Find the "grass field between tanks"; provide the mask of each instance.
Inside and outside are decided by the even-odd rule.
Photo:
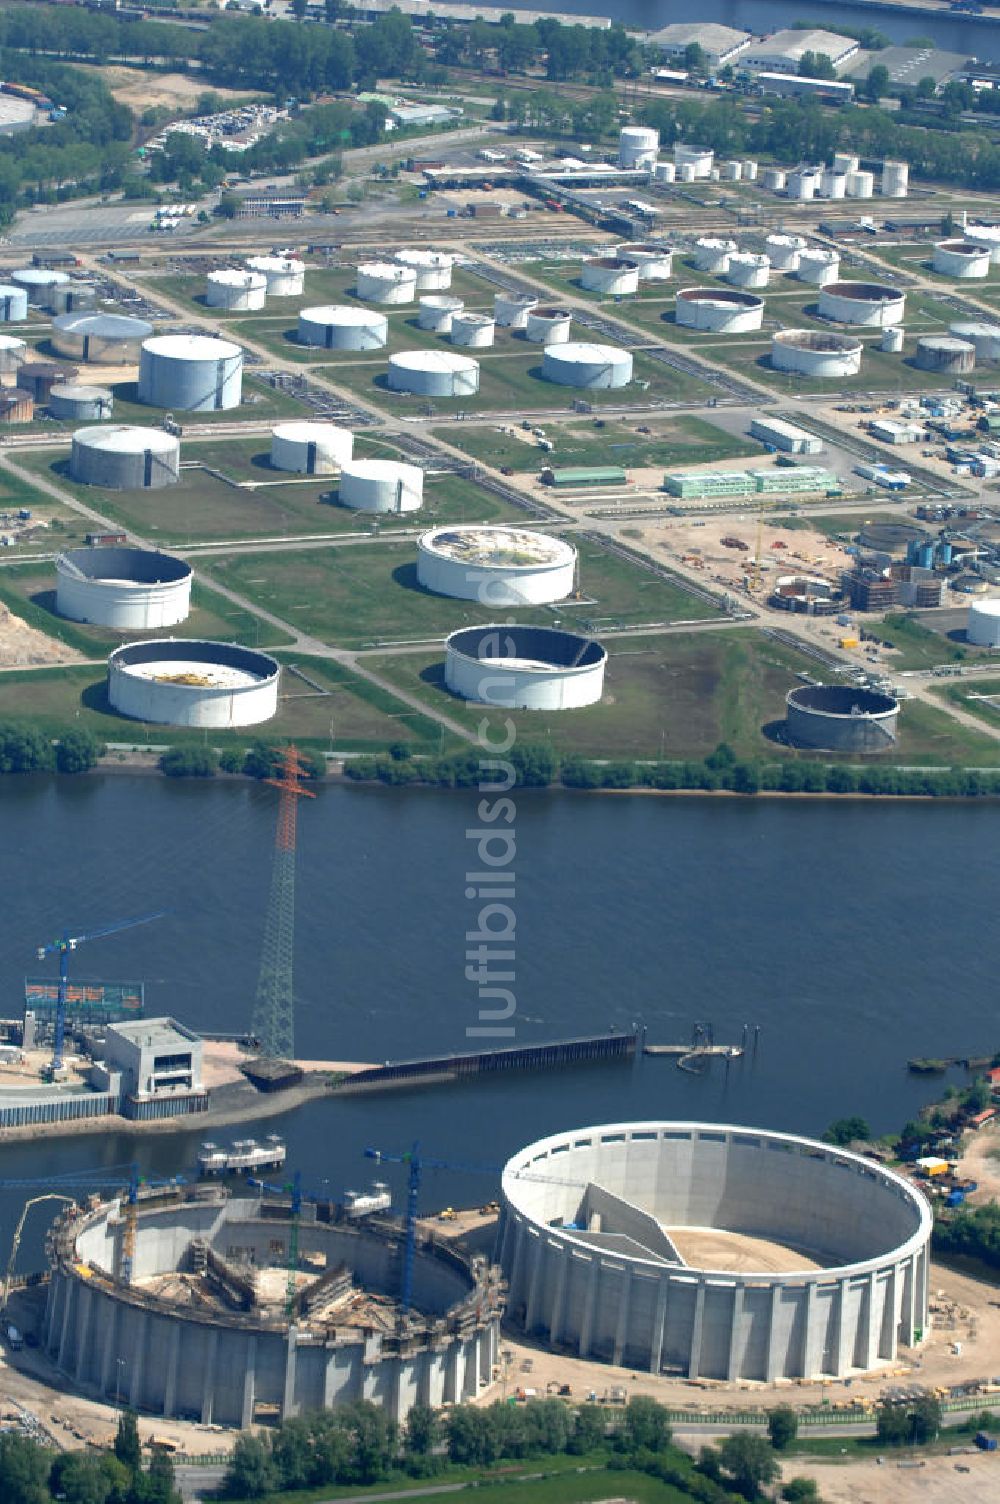
[[[883,620],[866,623],[866,630],[883,642],[891,642],[895,650],[887,661],[891,670],[926,669],[955,662],[989,659],[989,651],[950,637],[946,634],[923,625],[917,618],[901,613],[891,613]]]
[[[384,643],[440,639],[458,628],[484,621],[484,606],[474,601],[462,601],[431,594],[416,584],[416,542],[384,542],[302,552],[246,553],[204,561],[207,569],[216,580],[312,635],[344,647],[369,647]],[[505,608],[504,613],[522,622],[550,625],[560,622],[587,632],[599,631],[602,623],[643,624],[711,618],[718,613],[682,588],[607,552],[594,543],[584,542],[579,550],[582,600],[526,609]]]
[[[343,304],[387,312],[391,312],[394,305],[378,305],[358,298],[354,290],[357,278],[356,268],[322,268],[306,264],[303,295],[295,297],[269,297],[256,317],[282,317],[290,315],[293,327],[302,308]],[[205,275],[171,273],[163,276],[145,274],[134,278],[151,299],[160,291],[163,295],[190,306],[191,310],[225,323],[248,318],[246,310],[231,311],[208,307],[205,301]],[[452,286],[445,291],[468,301],[469,306],[481,303],[492,307],[492,291],[483,280],[455,267],[452,274]],[[397,305],[415,313],[420,293],[416,293],[411,305]],[[219,269],[226,264],[224,257],[220,256]],[[391,253],[386,253],[383,259],[391,261]]]
[[[25,468],[45,476],[126,529],[153,540],[161,547],[180,547],[199,543],[371,531],[373,517],[337,504],[337,477],[303,478],[272,470],[269,463],[266,438],[189,444],[184,450],[178,484],[149,490],[110,491],[73,482],[69,475],[67,451],[45,451],[19,457]],[[425,504],[418,521],[497,521],[521,515],[516,508],[477,487],[472,481],[446,474],[425,479]],[[415,524],[413,515],[379,517],[380,531]],[[253,489],[238,485],[193,464],[195,460],[232,478],[257,482]],[[358,441],[358,455],[393,453],[389,448]]]
[[[251,646],[276,647],[294,640],[289,635],[208,588],[194,582],[191,595],[192,609],[186,620],[166,628],[146,632],[133,628],[120,632],[94,625],[69,621],[56,613],[55,567],[53,563],[27,563],[0,570],[0,601],[31,626],[59,639],[91,659],[125,641],[160,636],[187,637],[239,642]]]
[[[666,421],[650,421],[651,434],[638,433],[636,422],[593,419],[570,424],[560,423],[545,431],[554,448],[545,453],[533,438],[528,442],[514,434],[504,433],[500,426],[459,425],[436,430],[442,439],[494,467],[508,466],[519,472],[535,472],[543,466],[620,466],[626,469],[652,466],[708,463],[744,456],[761,457],[761,444],[733,436],[704,419],[681,414]]]
[[[285,666],[281,679],[278,715],[260,726],[207,732],[210,743],[217,746],[248,745],[256,739],[279,741],[293,739],[302,745],[359,752],[382,750],[395,741],[407,741],[413,749],[437,752],[457,745],[453,737],[443,737],[437,725],[380,688],[331,660],[281,652],[276,655]],[[135,721],[118,715],[107,702],[105,670],[85,665],[54,669],[15,671],[0,675],[0,721],[28,720],[43,733],[54,736],[69,725],[89,730],[104,741],[154,744],[205,743],[207,731]],[[290,664],[298,665],[306,679],[291,671]]]
[[[814,757],[823,762],[856,761],[853,755],[796,752],[764,733],[785,720],[785,697],[800,671],[815,672],[815,663],[795,650],[744,628],[726,631],[603,640],[609,652],[604,698],[595,706],[559,712],[495,711],[513,720],[519,737],[549,740],[562,756],[668,760],[701,759],[723,740],[732,746],[738,757],[768,761]],[[1000,766],[1000,744],[954,723],[944,711],[910,700],[901,709],[899,744],[889,761],[911,765]],[[454,697],[444,686],[443,653],[437,651],[390,656],[366,655],[365,661],[396,685],[475,730],[484,710]]]
[[[977,678],[956,681],[946,681],[929,686],[936,696],[952,703],[992,728],[1000,728],[1000,679]]]

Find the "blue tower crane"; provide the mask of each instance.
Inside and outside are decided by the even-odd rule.
[[[144,924],[161,917],[167,911],[159,911],[150,914],[118,921],[72,937],[67,930],[57,941],[37,947],[37,956],[40,961],[53,954],[59,955],[60,970],[55,1020],[53,1054],[49,1072],[53,1078],[63,1069],[69,958],[70,952],[75,951],[80,944],[104,937],[132,927]]]

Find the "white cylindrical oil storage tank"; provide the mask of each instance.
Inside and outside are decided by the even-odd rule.
[[[807,248],[807,241],[802,237],[797,235],[774,233],[765,238],[765,251],[769,258],[772,270],[788,273],[798,271],[801,252]]]
[[[329,422],[319,421],[294,421],[277,425],[272,431],[270,461],[273,468],[280,471],[311,475],[327,475],[337,471],[352,458],[354,437],[351,431]]]
[[[881,187],[882,196],[893,198],[903,198],[907,196],[909,167],[905,161],[885,159],[882,164]]]
[[[744,181],[756,181],[758,176],[758,164],[756,160],[750,159],[745,159],[742,163],[742,177]]]
[[[158,724],[215,728],[255,725],[273,718],[277,710],[280,666],[270,655],[234,644],[193,639],[166,638],[122,645],[108,659],[108,699],[113,709],[123,716]]]
[[[839,275],[840,259],[838,252],[817,248],[808,247],[800,253],[797,274],[800,281],[821,287],[836,280]]]
[[[526,327],[529,315],[538,305],[538,297],[510,292],[497,291],[494,296],[494,319],[497,326],[524,330]]]
[[[967,374],[975,368],[976,348],[972,342],[951,336],[925,336],[918,339],[913,363],[921,369],[952,375]]]
[[[681,183],[691,183],[695,181],[696,176],[696,172],[694,164],[690,162],[682,162],[677,165],[677,174]]]
[[[833,155],[832,167],[834,172],[845,175],[858,171],[859,167],[859,157],[850,153],[838,152]]]
[[[453,319],[456,314],[461,314],[464,308],[464,303],[462,299],[446,294],[432,294],[419,297],[418,327],[425,331],[443,334],[451,333]]]
[[[486,607],[537,605],[563,600],[574,592],[577,550],[562,539],[523,528],[472,524],[436,528],[422,535],[418,542],[417,581],[427,591],[454,598],[477,601]]]
[[[616,246],[615,256],[637,265],[639,282],[646,281],[652,282],[668,280],[672,274],[672,261],[673,251],[671,247],[653,242],[632,242]]]
[[[26,288],[9,284],[0,284],[0,321],[9,322],[20,322],[27,319],[28,309],[28,294]]]
[[[1000,324],[991,324],[984,321],[960,321],[949,324],[949,334],[973,344],[978,360],[1000,360]]]
[[[772,335],[771,364],[774,369],[819,378],[856,376],[860,370],[863,346],[861,340],[853,336],[809,330],[783,330]]]
[[[702,331],[740,333],[758,330],[762,327],[764,300],[753,293],[713,288],[692,288],[678,291],[675,307],[675,316],[678,326]]]
[[[608,345],[579,342],[570,342],[565,344],[546,346],[543,355],[543,378],[557,384],[583,389],[615,389],[627,386],[632,379],[633,357],[629,351]]]
[[[539,306],[528,313],[525,328],[525,336],[527,340],[548,346],[567,342],[570,338],[571,314],[567,309],[549,306]]]
[[[722,164],[720,170],[720,177],[722,181],[731,182],[741,181],[743,175],[742,162],[735,160],[729,160]]]
[[[153,489],[175,484],[179,476],[180,440],[160,429],[123,425],[81,428],[73,434],[70,458],[70,475],[76,481],[112,490]]]
[[[831,200],[839,200],[846,198],[846,174],[840,173],[833,169],[827,169],[821,174],[820,194],[823,198]]]
[[[643,126],[626,126],[621,129],[619,149],[619,165],[626,169],[651,168],[655,165],[659,149],[659,132],[655,129]]]
[[[119,546],[74,549],[60,555],[56,561],[56,611],[71,620],[109,627],[121,631],[143,631],[167,628],[183,621],[189,616],[192,568],[183,560],[155,550]]]
[[[989,250],[992,265],[1000,264],[1000,226],[981,224],[964,227],[963,239],[969,243]]]
[[[639,269],[637,263],[614,256],[589,258],[581,264],[581,285],[586,290],[596,291],[609,296],[623,296],[638,293]]]
[[[905,293],[889,285],[848,281],[835,281],[821,287],[818,302],[818,316],[834,321],[864,326],[882,327],[901,322],[905,309]]]
[[[474,702],[508,708],[551,711],[581,707],[598,702],[602,695],[607,652],[597,640],[557,628],[504,624],[490,624],[465,628],[451,634],[446,641],[445,684],[452,693]]]
[[[400,352],[389,357],[388,382],[390,390],[428,397],[459,398],[474,395],[479,390],[479,363],[470,357],[440,350]]]
[[[17,371],[27,358],[28,348],[25,340],[12,336],[0,335],[0,382],[6,385],[16,385]]]
[[[710,275],[721,276],[727,271],[730,256],[737,251],[736,241],[714,237],[703,237],[696,240],[694,248],[694,260],[697,269]]]
[[[64,421],[93,422],[107,420],[112,414],[114,402],[112,391],[107,388],[73,382],[62,382],[51,386],[47,405],[51,416]]]
[[[935,244],[932,257],[932,268],[935,272],[957,278],[977,279],[988,277],[991,264],[990,248],[965,240],[952,239]]]
[[[873,197],[875,182],[873,173],[866,170],[855,170],[846,174],[846,197],[853,199],[869,199]]]
[[[241,402],[243,354],[239,346],[223,339],[201,335],[164,335],[154,337],[144,342],[141,349],[137,400],[150,405],[176,411],[202,411],[227,410],[237,407]]]
[[[206,306],[231,311],[254,311],[264,308],[267,288],[266,276],[261,272],[249,270],[223,269],[207,273],[206,281]]]
[[[975,601],[970,605],[967,619],[966,634],[967,640],[970,644],[994,649],[1000,647],[1000,598],[993,597]]]
[[[52,311],[55,289],[69,282],[70,278],[66,272],[50,269],[30,267],[16,270],[11,273],[11,282],[26,291],[28,303],[39,308]]]
[[[769,281],[770,263],[768,256],[746,252],[737,252],[730,257],[726,278],[733,286],[758,289],[767,287]]]
[[[709,180],[713,182],[719,182],[721,179],[720,167],[714,166],[709,170]]]
[[[423,471],[417,466],[392,460],[374,459],[353,459],[342,466],[338,494],[340,503],[355,510],[374,513],[401,513],[419,510],[423,502]]]
[[[97,299],[97,287],[91,283],[72,281],[53,287],[50,303],[51,311],[57,315],[94,310]]]
[[[303,294],[304,287],[305,265],[299,258],[268,255],[260,255],[246,258],[246,265],[251,272],[262,273],[266,280],[266,296],[270,298],[277,297],[297,297]]]
[[[677,174],[675,163],[668,161],[656,161],[653,171],[654,182],[666,184],[671,184],[675,182]]]
[[[416,274],[416,292],[445,291],[450,287],[454,257],[448,253],[426,249],[401,249],[395,253],[395,261]]]
[[[62,315],[53,320],[51,342],[58,354],[89,364],[118,365],[134,365],[139,362],[142,343],[153,335],[153,325],[144,320],[114,313],[85,312]]]
[[[488,348],[493,346],[495,339],[495,322],[491,316],[464,310],[452,316],[450,335],[452,343],[458,346],[477,348]]]
[[[787,185],[787,174],[783,169],[769,168],[764,170],[763,179],[763,185],[766,190],[774,192],[780,192],[785,190]]]
[[[904,346],[904,330],[899,326],[886,326],[883,331],[880,342],[880,350],[885,353],[901,353]]]
[[[414,268],[400,264],[373,262],[358,266],[355,291],[358,297],[363,300],[380,304],[398,305],[412,302],[416,294],[417,274]]]
[[[388,336],[388,321],[386,315],[373,310],[343,305],[305,307],[298,314],[297,339],[299,343],[315,348],[360,351],[385,347]]]
[[[819,185],[819,175],[810,169],[806,171],[794,171],[788,174],[786,182],[786,191],[789,199],[800,200],[812,200]]]

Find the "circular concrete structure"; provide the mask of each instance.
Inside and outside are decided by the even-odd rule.
[[[543,378],[557,384],[582,389],[617,389],[630,384],[633,373],[633,358],[631,352],[612,346],[579,342],[545,346],[543,354]]]
[[[494,316],[496,324],[500,327],[506,327],[525,330],[529,315],[538,305],[538,297],[501,291],[494,294]]]
[[[493,346],[495,339],[495,322],[491,316],[464,310],[453,314],[451,321],[450,335],[452,343],[458,346],[477,348],[488,348]]]
[[[932,256],[932,268],[935,272],[956,278],[971,279],[981,279],[990,275],[991,255],[989,248],[964,239],[952,239],[935,244]]]
[[[884,197],[897,198],[903,198],[907,197],[908,187],[909,165],[904,161],[885,159],[882,165],[881,192]]]
[[[949,334],[974,345],[977,360],[1000,360],[1000,324],[975,321],[955,321],[949,325]]]
[[[956,375],[968,373],[975,368],[976,348],[973,342],[950,336],[921,336],[917,341],[914,363],[920,369]]]
[[[417,350],[400,352],[390,357],[388,369],[388,386],[393,391],[429,397],[457,398],[474,395],[479,389],[479,363],[472,358],[441,350]]]
[[[108,699],[113,709],[123,716],[151,723],[195,727],[224,728],[259,724],[272,718],[277,711],[279,664],[271,655],[234,644],[194,639],[165,638],[124,645],[112,652],[108,660]]]
[[[352,459],[342,465],[338,496],[342,504],[358,511],[378,513],[400,513],[418,510],[423,504],[423,472],[420,467],[398,461],[379,459]]]
[[[659,149],[659,131],[653,128],[641,126],[626,126],[621,129],[619,148],[619,165],[626,169],[651,168],[655,165]]]
[[[51,311],[60,316],[68,313],[89,311],[94,309],[97,301],[97,287],[91,283],[71,280],[70,282],[56,286],[52,290],[50,302]]]
[[[142,343],[153,335],[153,325],[144,320],[122,315],[105,313],[71,313],[53,319],[51,341],[58,354],[86,363],[116,365],[138,364]]]
[[[704,237],[696,240],[694,248],[694,261],[697,269],[710,275],[723,276],[728,269],[729,259],[738,249],[735,241],[713,237]]]
[[[102,625],[120,631],[138,631],[167,628],[185,620],[189,614],[192,570],[184,560],[153,550],[116,546],[75,549],[59,555],[56,561],[57,588],[56,609],[60,615],[76,621]]]
[[[639,282],[639,267],[636,262],[615,256],[589,258],[581,264],[581,286],[586,290],[595,291],[607,296],[624,296],[637,294]]]
[[[638,1372],[734,1382],[849,1376],[895,1362],[902,1346],[913,1346],[927,1329],[931,1211],[923,1196],[902,1176],[858,1155],[812,1140],[758,1129],[706,1123],[661,1121],[615,1124],[560,1133],[534,1143],[508,1161],[502,1176],[500,1243],[502,1266],[509,1282],[508,1320],[533,1338],[579,1358],[602,1360]]]
[[[807,248],[807,242],[802,236],[776,233],[767,236],[765,240],[765,251],[774,270],[789,273],[797,271],[801,252]]]
[[[750,289],[760,289],[768,286],[770,272],[770,261],[766,255],[758,255],[747,252],[736,252],[729,259],[729,265],[725,278],[733,286]]]
[[[525,338],[529,341],[546,345],[562,344],[569,341],[572,317],[571,313],[568,309],[550,306],[539,306],[528,312],[524,328]]]
[[[353,457],[353,432],[329,422],[317,421],[294,421],[277,425],[272,431],[270,461],[273,468],[283,471],[311,475],[325,475],[334,473]]]
[[[615,249],[616,257],[637,265],[639,280],[654,282],[668,280],[672,274],[673,249],[667,245],[654,242],[634,242],[619,245]],[[663,164],[671,168],[673,164]]]
[[[363,264],[358,267],[355,290],[357,297],[365,301],[386,305],[399,305],[413,302],[417,287],[417,274],[413,267],[398,264],[377,262]]]
[[[36,404],[47,403],[52,387],[75,379],[78,374],[76,370],[50,361],[30,360],[22,364],[18,372],[18,384],[25,390],[30,392]]]
[[[113,490],[158,488],[176,483],[179,475],[180,439],[162,430],[126,425],[105,425],[80,429],[73,434],[70,458],[70,475],[77,481]]]
[[[577,557],[576,549],[561,539],[527,529],[502,526],[463,525],[437,528],[422,535],[418,542],[417,573],[418,584],[434,593],[464,600],[474,600],[491,607],[546,604],[564,599],[573,592]]]
[[[9,322],[20,322],[26,320],[28,315],[28,298],[27,289],[14,285],[0,284],[0,321]]]
[[[299,1218],[295,1308],[291,1323],[286,1312],[291,1219],[290,1200],[240,1188],[232,1197],[200,1186],[177,1192],[138,1193],[131,1277],[123,1266],[124,1197],[66,1215],[57,1222],[48,1245],[51,1271],[42,1340],[48,1356],[74,1384],[152,1415],[195,1419],[206,1425],[244,1428],[361,1399],[372,1401],[401,1423],[414,1403],[438,1406],[472,1401],[492,1382],[497,1353],[503,1287],[488,1260],[470,1255],[435,1233],[417,1237],[411,1315],[402,1319],[397,1302],[404,1237],[394,1224],[349,1215],[336,1221],[329,1203],[304,1201]]]
[[[752,293],[716,288],[691,288],[678,291],[675,306],[676,325],[704,332],[740,333],[758,330],[763,326],[764,300]]]
[[[775,369],[820,378],[836,378],[856,375],[860,370],[863,346],[861,340],[852,336],[809,330],[783,330],[772,335],[771,364]]]
[[[16,378],[17,371],[27,358],[28,348],[26,341],[14,336],[0,335],[0,377]]]
[[[797,686],[786,696],[787,732],[789,743],[800,747],[856,753],[882,752],[893,748],[896,743],[899,703],[893,696],[848,685]]]
[[[450,286],[454,259],[451,254],[422,248],[397,250],[394,258],[396,262],[416,273],[416,292],[446,291]]]
[[[10,275],[13,284],[25,291],[29,304],[52,312],[54,293],[56,288],[69,283],[71,279],[67,273],[58,270],[30,267],[13,271]]]
[[[419,298],[418,326],[423,330],[440,334],[451,334],[453,318],[464,310],[463,299],[447,294],[430,294]]]
[[[874,175],[868,170],[855,170],[846,174],[846,197],[854,199],[871,199],[874,194]]]
[[[833,281],[820,288],[818,303],[818,313],[820,317],[833,321],[862,326],[883,327],[901,322],[905,309],[905,293],[889,285],[849,281]]]
[[[973,602],[969,608],[966,630],[966,636],[969,643],[993,649],[1000,648],[1000,599],[995,597]]]
[[[989,251],[992,265],[1000,265],[1000,225],[978,224],[965,227],[962,233],[962,238],[967,242]]]
[[[48,397],[48,408],[51,416],[63,421],[82,422],[98,422],[110,418],[115,403],[111,389],[74,382],[62,382],[52,385]]]
[[[208,273],[206,279],[206,303],[210,307],[231,311],[254,311],[264,308],[266,299],[267,279],[263,272],[248,270],[222,269]]]
[[[385,347],[388,336],[388,321],[386,315],[374,311],[353,306],[327,305],[302,309],[298,315],[297,340],[307,346],[329,349],[360,351]]]
[[[840,257],[837,252],[807,247],[800,252],[797,273],[798,279],[811,285],[824,286],[837,280],[840,267]]]
[[[138,383],[138,400],[149,405],[175,411],[208,411],[229,410],[240,405],[242,394],[243,353],[239,346],[223,339],[198,334],[155,336],[142,343]]]
[[[833,615],[841,609],[834,599],[838,588],[830,581],[820,576],[804,575],[788,575],[777,578],[767,603],[775,609],[784,610],[794,614]]]
[[[305,264],[297,258],[268,255],[259,255],[247,258],[245,263],[250,271],[263,274],[266,280],[266,297],[296,297],[302,295],[304,288]]]
[[[549,627],[520,626],[507,623],[467,627],[446,638],[445,684],[454,694],[471,701],[500,707],[552,711],[584,707],[601,700],[608,653],[598,641],[573,632]]]

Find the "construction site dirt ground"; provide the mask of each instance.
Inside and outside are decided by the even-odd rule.
[[[28,625],[25,621],[0,603],[0,668],[24,667],[78,663],[84,661],[82,654],[56,638]]]
[[[971,1450],[966,1456],[930,1456],[914,1466],[889,1453],[880,1465],[874,1458],[840,1464],[804,1458],[782,1460],[782,1478],[809,1477],[815,1481],[824,1504],[971,1504],[1000,1498],[1000,1466],[996,1455]]]
[[[214,86],[181,73],[160,73],[118,65],[108,65],[97,70],[115,98],[140,112],[147,108],[158,107],[187,112],[192,109],[201,94],[210,93],[227,102],[234,100],[247,100],[257,97],[251,93]]]
[[[735,589],[741,586],[745,575],[752,570],[760,528],[762,579],[765,590],[781,575],[813,574],[838,584],[841,571],[849,566],[850,558],[842,546],[817,529],[805,526],[790,528],[765,520],[760,523],[751,508],[744,512],[712,517],[671,517],[646,525],[637,520],[636,529],[644,545],[666,557],[679,558],[704,573],[706,580],[713,580]],[[745,548],[724,545],[722,538],[736,538]]]
[[[1000,1198],[1000,1128],[991,1125],[966,1139],[966,1146],[958,1166],[958,1173],[962,1178],[976,1180],[979,1189],[967,1198],[975,1205]],[[1000,1367],[1000,1354],[998,1354],[998,1367]]]

